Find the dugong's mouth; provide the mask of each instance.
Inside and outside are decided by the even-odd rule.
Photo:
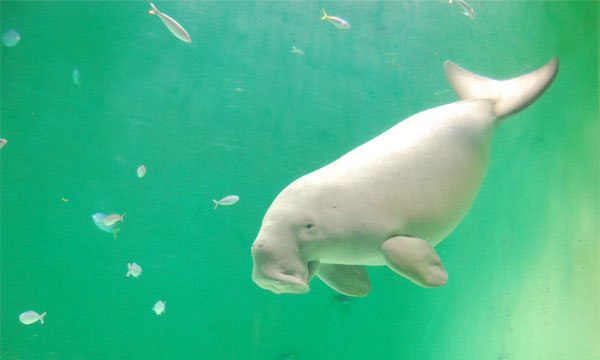
[[[304,293],[309,291],[309,287],[303,284],[297,283],[293,283],[283,282],[275,280],[269,280],[261,282],[262,283],[257,282],[258,285],[264,289],[271,291],[276,294],[287,293],[292,293],[297,294]]]
[[[278,272],[268,275],[255,270],[252,277],[254,282],[263,289],[271,291],[276,294],[285,293],[291,293],[298,294],[310,291],[308,285],[295,276],[285,274]]]

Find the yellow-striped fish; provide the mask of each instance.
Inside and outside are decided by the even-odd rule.
[[[326,20],[330,22],[335,26],[340,29],[348,29],[350,28],[350,24],[345,20],[339,17],[335,16],[329,16],[323,8],[323,15],[320,20]]]

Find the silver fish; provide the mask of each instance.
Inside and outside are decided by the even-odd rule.
[[[73,70],[72,75],[72,79],[75,85],[80,86],[81,82],[81,75],[78,67],[75,67]]]
[[[473,20],[474,20],[474,10],[466,1],[462,0],[448,0],[448,3],[451,4],[455,1],[463,8],[463,14]]]
[[[117,223],[118,222],[123,222],[126,212],[125,211],[122,215],[118,214],[112,214],[107,216],[102,219],[102,224],[107,227],[109,227]]]
[[[127,263],[128,269],[128,271],[126,275],[127,277],[131,276],[136,277],[140,276],[142,272],[142,268],[138,264],[134,262],[135,263]]]
[[[14,29],[8,29],[10,30],[5,31],[2,36],[2,43],[7,47],[11,47],[15,46],[20,42],[21,38],[20,34]]]
[[[164,302],[161,300],[160,300],[156,302],[152,309],[156,314],[156,315],[160,315],[165,312],[166,302]]]
[[[42,313],[41,315],[34,311],[30,310],[20,314],[19,318],[20,322],[26,325],[32,324],[38,321],[39,320],[43,326],[44,324],[44,318],[47,313],[47,312]]]
[[[137,168],[136,172],[138,177],[144,177],[147,171],[145,165],[141,165]]]
[[[152,9],[148,11],[151,14],[158,15],[161,20],[170,31],[174,35],[179,39],[190,44],[192,40],[190,36],[187,32],[179,23],[169,16],[161,12],[156,8],[154,4],[150,2]]]
[[[333,25],[340,29],[348,29],[350,28],[350,24],[345,20],[339,17],[335,16],[329,16],[323,8],[323,15],[320,20],[326,20],[330,21]]]
[[[218,200],[213,199],[213,201],[215,205],[214,209],[216,209],[218,205],[232,205],[238,202],[239,200],[239,196],[235,195],[229,195],[217,201]]]
[[[291,53],[292,53],[296,54],[300,56],[304,56],[305,54],[303,50],[295,46],[292,46]]]

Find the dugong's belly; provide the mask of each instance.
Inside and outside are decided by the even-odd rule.
[[[298,180],[303,188],[319,189],[313,199],[323,216],[323,222],[327,228],[328,238],[319,244],[318,259],[326,263],[378,265],[383,264],[377,254],[378,246],[391,236],[401,235],[417,237],[436,245],[453,230],[467,212],[475,198],[487,168],[494,118],[488,110],[487,102],[459,102],[426,111],[409,118],[371,141],[359,147],[332,163]]]

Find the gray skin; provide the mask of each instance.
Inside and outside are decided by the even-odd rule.
[[[387,266],[397,273],[424,287],[434,287],[447,283],[447,273],[434,247],[456,227],[469,210],[478,192],[488,165],[493,134],[502,119],[523,109],[536,100],[552,82],[558,70],[558,60],[554,58],[540,69],[513,79],[502,81],[486,78],[470,72],[450,62],[445,63],[446,76],[457,93],[463,100],[424,111],[406,119],[377,137],[351,151],[332,163],[294,181],[278,195],[266,213],[258,235],[251,248],[254,262],[253,279],[260,287],[276,293],[302,293],[309,290],[308,282],[315,275],[335,290],[350,296],[366,296],[371,286],[365,266]]]

